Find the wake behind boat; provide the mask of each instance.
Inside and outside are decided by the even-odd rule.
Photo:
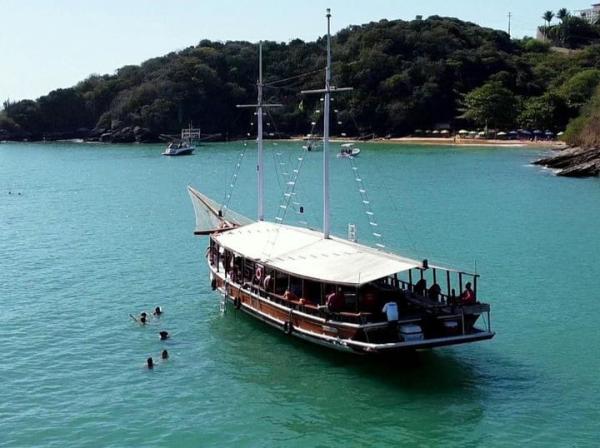
[[[262,129],[263,108],[277,106],[264,104],[262,97],[262,47],[259,51],[258,101],[255,106],[258,119],[258,220],[254,222],[207,197],[193,188],[188,187],[196,215],[196,235],[209,235],[209,246],[206,253],[212,288],[220,293],[222,310],[229,305],[293,336],[333,349],[358,354],[386,354],[402,351],[463,344],[492,338],[489,305],[478,300],[478,275],[432,265],[426,260],[418,261],[386,251],[381,244],[374,248],[357,243],[350,234],[347,240],[330,236],[329,165],[329,121],[331,94],[352,89],[331,87],[330,13],[327,9],[327,65],[324,89],[302,93],[324,95],[323,158],[323,232],[284,224],[285,213],[273,222],[264,221],[264,175]],[[291,189],[284,194],[287,203],[279,207],[285,212],[293,195],[295,179],[287,182]]]

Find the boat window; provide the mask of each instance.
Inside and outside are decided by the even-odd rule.
[[[254,279],[255,269],[255,263],[251,260],[246,259],[244,265],[244,282],[252,283],[253,279]]]
[[[302,283],[302,279],[293,276],[289,276],[289,285],[288,289],[295,297],[299,298],[303,297]]]
[[[288,288],[289,277],[288,274],[282,273],[275,270],[273,274],[274,276],[274,293],[278,295],[283,295]]]
[[[304,284],[303,293],[302,297],[314,303],[319,304],[323,304],[321,293],[321,284],[310,280],[304,280]]]

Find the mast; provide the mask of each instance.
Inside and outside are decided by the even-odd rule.
[[[257,109],[257,125],[258,129],[257,142],[258,150],[257,165],[258,199],[257,210],[258,220],[263,222],[264,218],[264,171],[263,148],[263,109],[262,104],[263,98],[263,85],[262,62],[262,41],[259,44],[259,79],[257,85],[258,94]]]
[[[281,107],[281,104],[265,104],[263,101],[263,89],[262,50],[262,42],[259,42],[259,77],[257,83],[257,103],[252,105],[237,105],[238,108],[256,108],[257,122],[257,148],[258,152],[257,159],[257,217],[259,221],[264,221],[264,168],[263,145],[263,108],[277,107]]]
[[[326,14],[327,20],[327,62],[325,78],[324,116],[323,135],[323,230],[324,238],[327,239],[330,237],[330,203],[329,180],[329,132],[331,91],[330,93],[331,73],[331,49],[330,26],[331,13],[329,7]]]
[[[327,25],[327,63],[325,73],[325,89],[321,90],[314,90],[302,91],[303,94],[324,94],[324,114],[323,137],[323,235],[325,239],[330,239],[330,199],[329,176],[329,160],[330,162],[329,149],[330,117],[330,110],[331,94],[338,92],[351,91],[353,88],[337,88],[331,85],[331,77],[332,73],[331,66],[331,43],[330,26],[331,12],[328,7],[326,11]]]

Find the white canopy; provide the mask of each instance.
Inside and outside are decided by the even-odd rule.
[[[420,266],[420,262],[415,261],[338,238],[324,239],[322,233],[302,228],[266,222],[262,221],[247,225],[218,234],[213,237],[220,245],[244,257],[296,276],[317,281],[345,285],[357,286]]]

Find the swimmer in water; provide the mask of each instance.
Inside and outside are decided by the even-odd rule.
[[[157,306],[154,311],[153,313],[155,317],[158,317],[163,314],[162,310],[160,306]]]
[[[161,354],[161,358],[164,360],[168,359],[169,357],[168,351],[167,350],[163,350]]]
[[[160,340],[167,340],[169,337],[169,333],[166,331],[161,331],[159,332]]]
[[[154,366],[153,359],[152,357],[148,357],[146,363],[147,361],[147,368],[149,369],[153,369]]]
[[[142,313],[144,314],[140,317],[140,321],[141,325],[146,325],[147,321],[147,319],[145,313]]]

